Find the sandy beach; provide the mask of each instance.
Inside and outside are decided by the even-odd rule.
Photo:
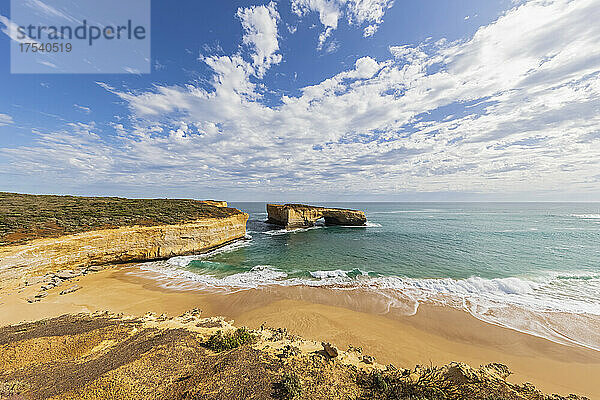
[[[89,312],[105,310],[132,315],[142,315],[148,312],[173,316],[194,308],[201,308],[204,316],[220,315],[235,321],[236,325],[257,328],[262,325],[287,328],[289,333],[301,336],[309,340],[327,340],[344,349],[349,345],[361,347],[366,354],[372,354],[380,364],[392,363],[399,367],[410,368],[417,364],[441,364],[459,360],[475,366],[492,362],[505,363],[514,373],[509,380],[515,383],[530,382],[546,392],[563,394],[573,393],[593,398],[600,398],[600,387],[594,377],[600,376],[600,353],[583,347],[567,346],[483,322],[464,312],[444,307],[421,305],[415,315],[407,316],[384,313],[385,307],[375,299],[370,301],[360,293],[350,296],[342,291],[320,288],[286,288],[282,287],[240,291],[228,294],[164,289],[151,279],[139,276],[137,267],[129,265],[107,270],[74,279],[72,283],[82,287],[73,293],[58,295],[63,288],[48,290],[48,296],[39,302],[29,303],[25,300],[38,289],[35,284],[19,289],[4,288],[0,297],[0,326],[58,316],[66,313]]]

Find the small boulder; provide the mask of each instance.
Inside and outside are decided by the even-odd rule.
[[[334,358],[338,356],[338,352],[337,348],[336,348],[329,343],[325,342],[320,343],[322,344],[324,352],[331,358]]]
[[[464,363],[457,362],[453,362],[443,367],[443,373],[445,377],[459,383],[480,382],[480,379],[477,373],[478,372],[468,365]]]
[[[375,360],[375,358],[369,355],[365,355],[361,357],[361,361],[366,364],[373,364]]]

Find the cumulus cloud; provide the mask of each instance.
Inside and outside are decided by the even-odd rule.
[[[374,35],[378,29],[379,25],[375,24],[371,24],[364,29],[363,36],[366,37],[370,37]]]
[[[319,20],[325,29],[319,34],[317,48],[319,50],[323,49],[326,41],[333,33],[337,29],[339,20],[345,17],[346,21],[351,25],[361,26],[367,24],[363,31],[363,36],[368,37],[373,36],[376,32],[383,19],[386,11],[393,6],[394,0],[292,0],[292,11],[296,14],[301,17],[310,13],[315,12],[319,14]]]
[[[353,67],[303,89],[298,96],[282,96],[278,105],[264,102],[259,85],[251,80],[255,59],[249,64],[240,54],[204,57],[214,72],[210,91],[192,84],[155,87],[138,92],[101,85],[125,101],[131,113],[128,124],[115,126],[116,136],[110,140],[93,135],[94,127],[75,125],[57,135],[40,135],[38,145],[0,150],[15,164],[52,172],[68,166],[92,181],[128,182],[133,175],[137,184],[160,185],[162,181],[186,187],[201,184],[206,187],[239,187],[248,190],[308,190],[318,193],[394,193],[406,191],[450,191],[499,193],[565,191],[598,193],[600,162],[600,43],[600,4],[594,0],[534,0],[519,4],[465,40],[450,42],[442,39],[409,46],[400,43],[390,47],[389,59],[358,58]],[[269,46],[265,54],[275,54],[277,49]]]
[[[263,77],[266,71],[271,65],[280,63],[282,59],[281,54],[277,54],[279,47],[277,25],[280,18],[279,13],[277,12],[275,3],[272,2],[265,6],[254,6],[247,8],[240,8],[237,13],[244,29],[243,42],[247,45],[252,47],[255,52],[252,56],[253,61],[252,63],[258,77]]]
[[[299,16],[303,16],[311,12],[318,12],[321,24],[327,28],[337,29],[338,21],[342,15],[341,4],[335,0],[292,0],[291,7],[292,5],[292,11]]]

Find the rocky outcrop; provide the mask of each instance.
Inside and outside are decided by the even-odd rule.
[[[339,353],[337,348],[327,342],[322,342],[323,350],[327,355],[328,357],[333,358],[337,357]]]
[[[364,212],[356,210],[320,207],[297,204],[287,204],[283,205],[267,204],[268,222],[274,224],[284,226],[288,229],[303,228],[313,226],[318,219],[323,218],[326,225],[358,226],[362,226],[366,225],[367,220]]]
[[[228,206],[228,204],[226,201],[208,200],[203,200],[202,203],[213,206],[218,207],[223,207],[223,208]]]
[[[24,270],[33,274],[42,274],[49,270],[115,263],[156,260],[175,256],[200,253],[238,239],[245,237],[248,214],[237,210],[231,215],[223,217],[206,218],[179,224],[151,226],[137,226],[98,230],[53,238],[35,239],[21,245],[0,247],[0,276],[4,278],[22,274]]]

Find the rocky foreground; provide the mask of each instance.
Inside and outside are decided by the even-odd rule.
[[[344,352],[327,343],[310,342],[287,334],[284,330],[265,328],[255,331],[235,327],[221,318],[202,318],[200,310],[193,310],[175,318],[148,314],[139,319],[106,313],[67,315],[52,319],[0,328],[0,398],[5,399],[338,399],[537,399],[584,399],[573,395],[566,397],[544,395],[529,384],[515,385],[507,382],[508,368],[499,364],[491,364],[475,369],[463,364],[455,363],[440,367],[420,366],[410,370],[380,365],[371,357],[352,347]]]

